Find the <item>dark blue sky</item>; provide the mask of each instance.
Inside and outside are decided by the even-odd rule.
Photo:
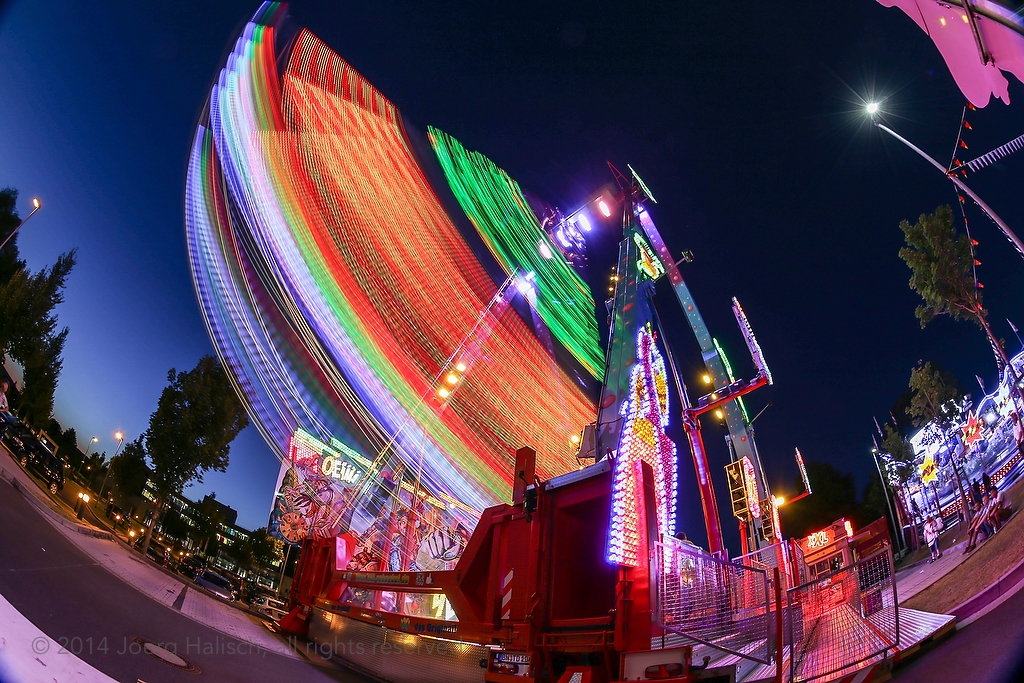
[[[867,479],[873,414],[883,419],[919,358],[952,368],[970,390],[976,373],[992,386],[996,367],[980,330],[941,319],[922,331],[912,313],[917,303],[897,252],[903,240],[897,223],[956,200],[948,182],[909,151],[867,127],[859,112],[858,95],[884,97],[895,128],[945,162],[954,143],[963,100],[933,45],[905,15],[867,0],[838,3],[469,3],[292,3],[293,14],[364,74],[421,130],[431,123],[491,157],[530,191],[566,208],[609,179],[604,160],[637,168],[660,202],[652,212],[672,251],[693,250],[697,260],[682,270],[706,318],[745,376],[753,374],[728,304],[734,294],[743,302],[777,382],[750,399],[753,410],[774,401],[755,426],[773,488],[792,494],[792,447]],[[144,430],[170,368],[187,369],[212,348],[198,310],[185,257],[182,217],[184,175],[192,130],[229,45],[258,2],[117,2],[91,4],[23,0],[0,5],[0,183],[21,190],[23,215],[35,195],[45,204],[20,236],[22,255],[38,269],[72,246],[80,250],[59,320],[71,328],[56,405],[58,419],[112,454],[118,427],[132,439]],[[233,445],[229,472],[211,475],[192,495],[210,491],[237,509],[243,526],[265,525],[277,464],[251,428]],[[979,273],[997,333],[1014,340],[1005,318],[1024,324],[1021,289],[1024,263],[986,218],[970,213],[982,263]],[[1024,209],[1014,199],[1024,160],[1014,157],[967,180],[1010,225],[1024,231]],[[1011,108],[997,102],[971,115],[966,161],[1024,132],[1013,112],[1024,92],[1014,81]],[[679,360],[694,379],[699,356],[677,308],[663,295],[661,304]],[[704,428],[719,480],[726,454],[716,427]],[[696,517],[680,521],[684,529],[699,527]]]

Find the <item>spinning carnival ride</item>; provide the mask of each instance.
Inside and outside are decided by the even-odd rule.
[[[419,159],[397,108],[308,30],[294,27],[281,3],[265,3],[244,29],[213,88],[193,143],[186,188],[186,229],[194,282],[211,338],[254,423],[284,464],[270,529],[289,542],[348,535],[352,568],[400,571],[451,568],[485,508],[507,500],[514,485],[514,451],[523,445],[537,447],[536,476],[541,481],[580,469],[580,434],[592,434],[591,458],[615,454],[615,502],[607,559],[628,565],[644,554],[630,525],[643,463],[655,469],[658,528],[663,536],[674,534],[677,477],[675,446],[663,432],[669,416],[668,373],[657,343],[657,321],[649,304],[654,279],[666,274],[699,340],[713,392],[697,406],[684,405],[713,552],[722,550],[716,503],[695,417],[714,408],[724,410],[736,460],[758,461],[738,397],[769,378],[737,303],[737,315],[759,367],[757,382],[735,381],[643,204],[650,199],[632,178],[595,199],[594,210],[538,219],[514,180],[488,160],[437,129],[427,131],[436,160]],[[593,224],[614,211],[625,231],[608,359],[600,344],[593,295],[570,263]],[[430,183],[423,164],[439,162],[449,188],[487,250],[476,254]],[[770,500],[762,480],[747,468],[751,501]]]
[[[292,26],[281,3],[265,3],[245,28],[214,86],[193,143],[186,189],[186,227],[195,287],[216,349],[252,419],[283,463],[270,531],[303,547],[281,628],[306,634],[322,651],[386,680],[605,682],[654,678],[683,682],[724,675],[742,681],[807,679],[812,662],[841,662],[831,673],[878,662],[902,646],[888,549],[848,569],[849,596],[836,599],[832,574],[798,587],[786,545],[777,539],[777,509],[760,472],[741,397],[772,380],[739,301],[732,307],[757,371],[753,380],[735,379],[647,210],[655,199],[632,169],[568,216],[530,201],[505,171],[437,129],[428,129],[429,146],[418,146],[395,107],[309,31]],[[699,416],[719,410],[730,431],[730,490],[734,514],[746,528],[743,562],[727,562]],[[699,342],[707,372],[707,394],[692,401],[677,371],[654,304],[655,281],[665,277]],[[573,267],[585,260],[585,234],[600,223],[622,228],[606,351],[601,348],[593,295]],[[711,553],[675,538],[679,453],[665,430],[674,409],[680,411],[694,461]],[[823,657],[818,625],[843,616],[860,625],[860,640],[842,631],[843,658]],[[714,652],[691,671],[695,642]],[[682,406],[670,406],[670,380]]]

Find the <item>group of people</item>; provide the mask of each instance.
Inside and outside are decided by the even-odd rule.
[[[984,538],[988,538],[998,532],[1002,524],[1000,517],[1000,513],[1002,506],[1002,495],[995,486],[990,483],[987,488],[980,493],[980,500],[978,495],[980,488],[975,481],[974,491],[973,516],[969,526],[969,533],[968,544],[964,554],[970,553],[976,548],[979,535],[984,534]]]
[[[970,519],[968,526],[968,543],[964,554],[970,553],[976,548],[979,537],[986,539],[998,532],[1002,525],[1001,513],[1003,506],[1002,494],[985,473],[982,482],[975,480],[970,488],[971,498],[968,508]],[[937,518],[929,514],[923,528],[924,537],[930,551],[929,564],[942,556],[939,544],[939,536],[943,528],[941,517]]]

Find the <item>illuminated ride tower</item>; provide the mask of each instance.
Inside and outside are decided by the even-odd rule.
[[[635,363],[642,362],[643,354],[634,348],[639,331],[662,327],[653,302],[654,282],[666,275],[700,345],[712,391],[692,402],[673,360],[668,340],[661,334],[682,403],[683,425],[692,450],[711,554],[720,554],[725,550],[710,467],[707,460],[699,418],[702,414],[720,411],[729,427],[732,463],[726,468],[731,480],[738,471],[743,493],[742,500],[733,499],[733,511],[741,519],[742,554],[759,547],[758,540],[775,543],[775,524],[771,523],[774,504],[754,466],[758,461],[741,396],[770,383],[772,378],[739,301],[733,298],[733,310],[758,372],[751,381],[736,380],[722,355],[717,341],[712,338],[691,294],[644,204],[654,201],[645,184],[632,169],[629,180],[611,166],[619,185],[624,238],[620,245],[615,289],[611,303],[611,324],[606,373],[597,422],[585,432],[583,451],[590,453],[590,443],[596,460],[615,455],[631,438],[629,407]],[[747,522],[761,535],[747,536]]]

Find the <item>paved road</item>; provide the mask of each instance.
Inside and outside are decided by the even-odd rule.
[[[307,683],[366,680],[332,665],[316,666],[304,660],[279,655],[229,637],[193,621],[130,587],[71,544],[6,482],[0,482],[0,593],[22,614],[56,642],[64,643],[80,658],[118,681],[156,683],[200,683],[201,679],[219,682],[301,681]],[[132,636],[176,646],[177,652],[203,669],[200,675],[179,670],[131,647]]]
[[[952,637],[907,665],[896,669],[893,678],[900,683],[947,681],[970,681],[974,683],[1013,683],[1024,679],[1024,618],[1024,589],[995,609],[959,631]]]

